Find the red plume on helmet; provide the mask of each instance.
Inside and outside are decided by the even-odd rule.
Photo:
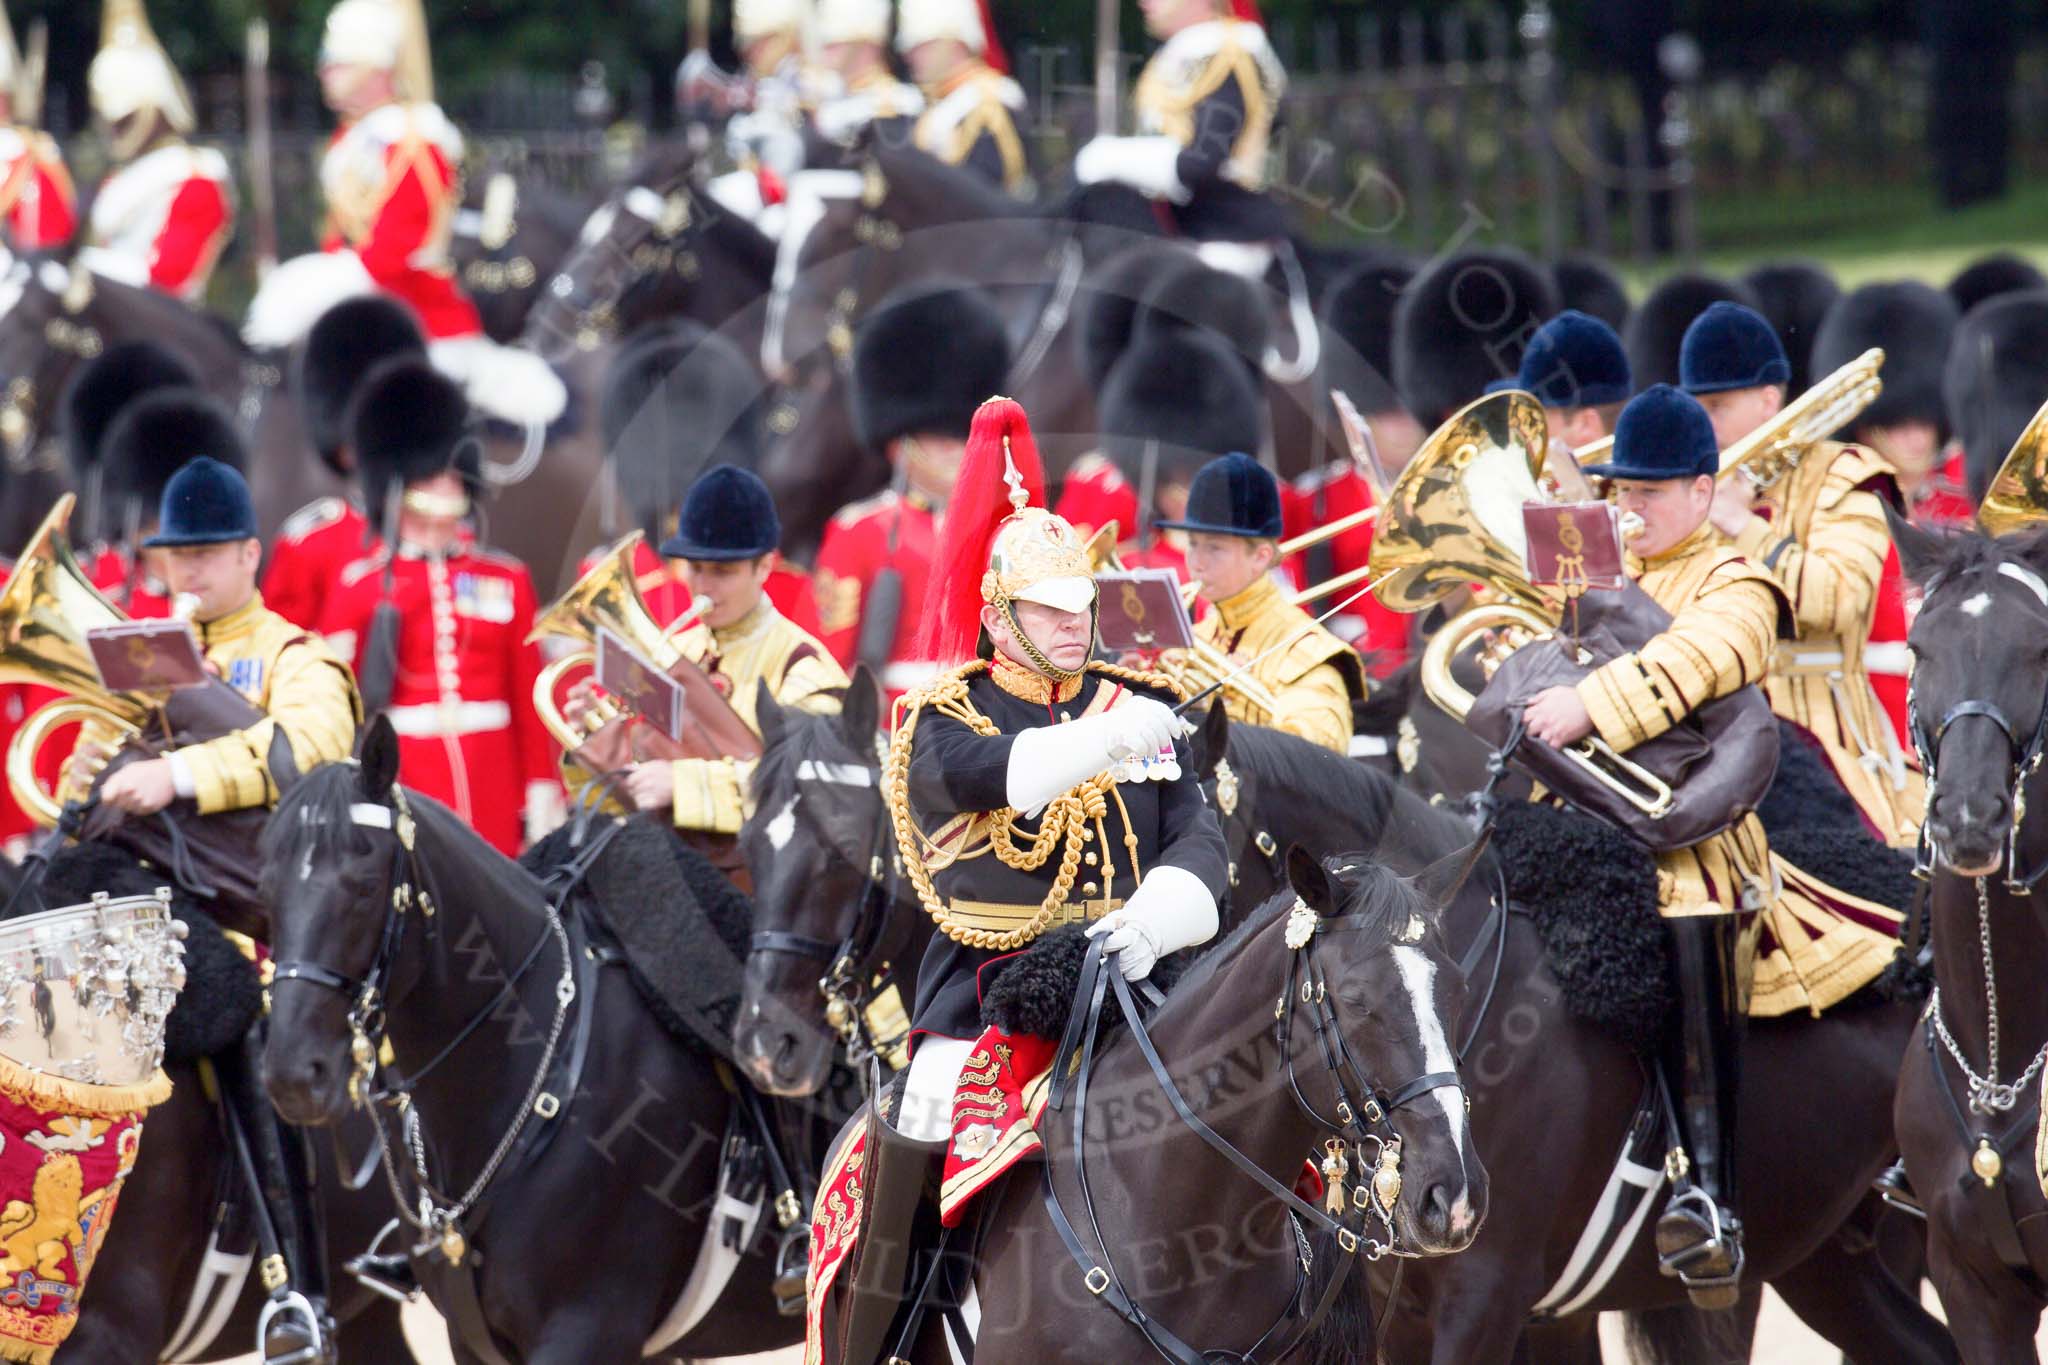
[[[1006,75],[1010,74],[1011,68],[1007,54],[1000,41],[990,9],[989,0],[975,0],[984,36],[983,62],[997,73]],[[1241,3],[1249,3],[1249,0],[1237,0]]]
[[[1005,477],[1009,465],[1014,464],[1032,505],[1044,506],[1045,475],[1025,413],[1019,404],[1009,398],[990,398],[975,414],[933,559],[932,576],[915,649],[916,655],[947,666],[973,658],[978,639],[982,581],[989,569],[991,545],[999,527],[1013,512]]]
[[[1263,19],[1255,0],[1231,0],[1232,17],[1238,20],[1263,25]]]

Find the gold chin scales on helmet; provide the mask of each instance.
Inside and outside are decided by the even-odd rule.
[[[1462,722],[1476,699],[1452,674],[1452,660],[1489,631],[1495,634],[1479,661],[1487,673],[1514,650],[1556,633],[1561,623],[1560,604],[1527,580],[1523,504],[1546,501],[1538,481],[1546,466],[1548,423],[1540,403],[1532,394],[1510,389],[1481,398],[1452,416],[1426,441],[1395,482],[1376,530],[1368,567],[1381,603],[1398,612],[1417,613],[1472,585],[1482,585],[1490,598],[1461,612],[1435,632],[1425,650],[1418,673],[1425,692],[1444,710]],[[1653,816],[1668,807],[1673,793],[1662,780],[1594,736],[1564,751],[1589,779],[1613,790]]]
[[[1000,612],[1032,666],[1060,683],[1078,677],[1085,668],[1065,669],[1053,663],[1021,627],[1015,613],[1016,601],[1029,601],[1070,612],[1086,609],[1091,613],[1091,633],[1097,602],[1089,547],[1066,519],[1044,508],[1030,505],[1020,477],[1012,464],[1006,477],[1013,511],[1001,524],[990,546],[989,566],[980,583],[981,598]]]
[[[2044,404],[2029,421],[1989,485],[1977,515],[1980,528],[1987,534],[1995,537],[2033,528],[2048,522],[2048,402]]]

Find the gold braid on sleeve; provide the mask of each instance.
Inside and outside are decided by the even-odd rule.
[[[910,808],[907,780],[916,725],[927,707],[959,721],[987,738],[1001,733],[994,722],[971,707],[967,694],[967,681],[987,666],[977,662],[940,677],[903,699],[903,711],[885,763],[882,779],[899,855],[922,906],[945,936],[970,948],[1009,952],[1028,943],[1045,930],[1072,890],[1081,863],[1083,839],[1091,822],[1102,836],[1105,863],[1110,851],[1104,826],[1114,782],[1107,773],[1096,775],[1057,797],[1045,808],[1039,829],[1021,849],[1015,839],[1017,811],[1012,807],[990,813],[990,843],[1003,865],[1029,872],[1043,867],[1058,847],[1060,859],[1054,882],[1033,918],[1020,928],[998,932],[951,923],[944,900],[937,894]],[[1150,681],[1151,676],[1118,669],[1134,680]]]

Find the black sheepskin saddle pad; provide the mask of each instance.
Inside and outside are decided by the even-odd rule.
[[[741,996],[742,973],[751,931],[752,908],[746,896],[698,853],[683,844],[666,825],[636,817],[619,826],[573,899],[598,935],[619,945],[631,981],[655,1016],[680,1042],[730,1061],[732,1028]],[[520,861],[531,873],[541,878],[580,855],[572,821],[529,850]]]
[[[1056,1041],[1063,1036],[1078,992],[1080,976],[1089,945],[1083,924],[1070,924],[1057,927],[1039,936],[1020,952],[985,969],[981,1016],[984,1026]],[[1147,979],[1162,992],[1169,992],[1199,950],[1191,949],[1162,959]],[[1113,990],[1106,992],[1101,1017],[1105,1035],[1110,1028],[1121,1027],[1125,1017]]]
[[[1810,733],[1780,718],[1778,760],[1773,780],[1756,812],[1774,849],[1786,837],[1820,828],[1867,833],[1866,827],[1854,801],[1839,780],[1828,757]]]
[[[1492,837],[1492,850],[1504,870],[1510,901],[1532,918],[1569,1012],[1645,1056],[1656,1050],[1674,994],[1665,930],[1658,913],[1655,860],[1647,849],[1601,821],[1573,811],[1535,803],[1513,803],[1501,808]]]
[[[225,937],[219,925],[175,885],[171,912],[190,929],[184,946],[187,981],[166,1022],[165,1051],[168,1062],[187,1062],[224,1052],[242,1040],[256,1019],[262,1004],[262,988],[254,965]],[[134,856],[101,842],[70,845],[55,853],[42,882],[40,904],[17,904],[14,916],[88,902],[97,891],[116,898],[153,894],[159,886],[172,885],[172,878],[140,864]]]

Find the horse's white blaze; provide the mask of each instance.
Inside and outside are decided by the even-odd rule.
[[[766,831],[772,850],[778,854],[786,848],[794,836],[796,828],[795,812],[799,798],[793,795],[768,824]]]
[[[1964,614],[1974,618],[1983,617],[1991,605],[1990,593],[1981,592],[1964,601],[1960,609]]]
[[[1420,948],[1398,945],[1392,949],[1396,965],[1410,998],[1410,1003],[1424,1048],[1424,1066],[1428,1072],[1456,1073],[1456,1059],[1435,1000],[1436,966]],[[1432,1092],[1443,1110],[1462,1169],[1465,1159],[1467,1117],[1462,1089],[1454,1085],[1437,1086]],[[1473,1218],[1466,1189],[1460,1189],[1452,1209],[1453,1230],[1467,1230]]]

